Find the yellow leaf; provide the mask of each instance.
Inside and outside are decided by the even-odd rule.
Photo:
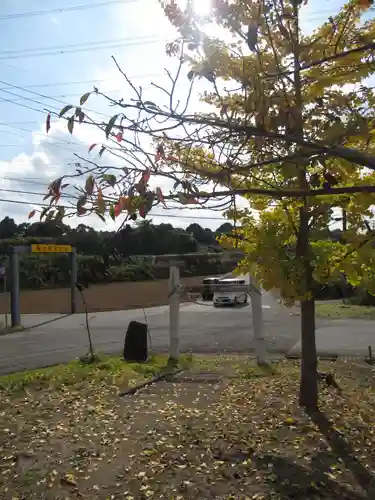
[[[70,486],[76,486],[77,484],[75,477],[72,473],[65,473],[61,479],[61,483]]]

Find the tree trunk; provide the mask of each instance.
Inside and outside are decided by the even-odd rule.
[[[298,230],[296,249],[296,254],[299,265],[300,277],[301,307],[301,338],[302,350],[301,373],[299,402],[307,411],[312,412],[317,411],[318,401],[317,370],[317,361],[315,339],[315,302],[312,296],[313,286],[312,254],[309,240],[310,232],[309,217],[309,201],[306,196],[300,209],[300,222]],[[294,78],[295,104],[294,117],[295,121],[294,132],[299,137],[303,137],[303,110],[302,87],[300,69],[299,8],[301,2],[294,0],[293,6],[294,22],[293,47],[294,61]],[[299,169],[299,185],[301,190],[309,190],[309,185],[306,165],[303,163],[298,165]]]
[[[315,339],[315,301],[313,295],[313,274],[311,249],[309,239],[309,215],[308,200],[304,199],[304,204],[300,209],[300,224],[296,250],[301,272],[300,281],[302,299],[300,303],[301,307],[301,342],[302,348],[301,373],[299,403],[301,406],[305,407],[308,412],[313,412],[317,410],[318,404],[317,357]],[[301,177],[301,185],[303,183],[305,176]]]
[[[308,412],[315,412],[318,407],[318,391],[317,368],[317,358],[315,338],[315,301],[313,299],[301,300],[301,338],[302,350],[301,371],[300,386],[299,405],[305,407]]]

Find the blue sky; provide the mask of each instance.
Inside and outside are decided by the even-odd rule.
[[[88,144],[97,141],[91,131],[81,129],[71,137],[63,130],[54,127],[47,138],[44,133],[45,108],[60,109],[67,103],[77,103],[80,95],[92,89],[92,83],[116,97],[129,98],[126,87],[111,60],[111,55],[115,55],[121,65],[137,85],[145,87],[147,98],[152,100],[156,93],[150,86],[151,80],[161,85],[167,83],[162,69],[173,64],[165,55],[165,43],[173,37],[174,31],[165,18],[157,0],[114,0],[110,5],[86,9],[74,9],[74,7],[104,2],[102,0],[0,0],[0,29],[2,44],[0,55],[0,165],[2,171],[0,186],[1,217],[11,215],[19,222],[25,219],[35,203],[41,203],[41,196],[12,192],[8,190],[41,193],[48,181],[65,171],[67,162],[72,161],[74,152],[86,153]],[[339,0],[328,0],[322,4],[316,0],[304,7],[303,29],[309,31],[339,9],[343,2]],[[167,222],[183,227],[194,221],[212,229],[221,224],[218,213],[207,213],[204,220],[181,218],[179,212],[168,213],[176,217],[154,217],[154,223]],[[105,103],[94,97],[87,102],[88,108],[110,116],[111,110]],[[30,201],[31,206],[1,202],[4,199]],[[100,220],[80,220],[105,230]],[[40,11],[51,11],[43,16]],[[179,92],[185,92],[182,85]],[[114,227],[108,222],[108,228]]]

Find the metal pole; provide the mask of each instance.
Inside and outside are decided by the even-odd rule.
[[[77,290],[76,286],[77,280],[77,257],[76,248],[72,248],[71,257],[71,310],[71,314],[75,314],[77,311]]]
[[[266,356],[266,351],[265,340],[263,334],[263,318],[262,301],[261,290],[252,276],[250,276],[251,308],[252,306],[252,319],[254,336],[255,352],[257,360],[258,365],[263,365],[267,363]]]
[[[178,360],[179,356],[179,318],[180,296],[180,271],[178,266],[171,264],[169,270],[169,359]]]
[[[7,330],[8,326],[8,300],[7,287],[6,270],[6,266],[5,268],[5,272],[3,280],[3,290],[5,302],[5,327]]]
[[[10,254],[10,276],[11,284],[10,282],[11,311],[11,327],[21,326],[20,301],[20,296],[19,273],[19,255],[17,251],[13,249]]]

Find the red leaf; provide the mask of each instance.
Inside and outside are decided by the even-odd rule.
[[[166,206],[164,198],[162,191],[160,187],[157,187],[156,190],[157,198],[159,202],[163,203],[164,206]]]
[[[88,150],[89,154],[95,146],[98,146],[96,145],[98,144],[94,143],[92,144],[91,144]]]
[[[115,204],[114,211],[115,217],[119,216],[122,210],[122,204],[120,200],[116,205]]]
[[[123,136],[122,132],[120,132],[116,134],[115,137],[118,143],[119,141],[119,143],[123,140]]]
[[[34,218],[34,216],[36,212],[35,208],[34,210],[30,211],[30,213],[28,215],[28,219],[31,219],[33,216]]]
[[[143,184],[145,184],[149,181],[150,177],[150,170],[147,169],[142,175],[142,176],[141,180]]]
[[[46,133],[48,134],[49,131],[51,127],[51,116],[49,112],[46,119]]]
[[[141,206],[140,208],[139,206],[139,213],[142,218],[145,218],[146,214],[145,206]]]
[[[178,162],[178,160],[175,156],[169,155],[168,155],[166,159],[167,160],[175,162]]]
[[[190,195],[186,195],[183,193],[179,193],[178,195],[180,203],[181,203],[184,205],[193,204],[197,204],[199,203],[197,199]]]

